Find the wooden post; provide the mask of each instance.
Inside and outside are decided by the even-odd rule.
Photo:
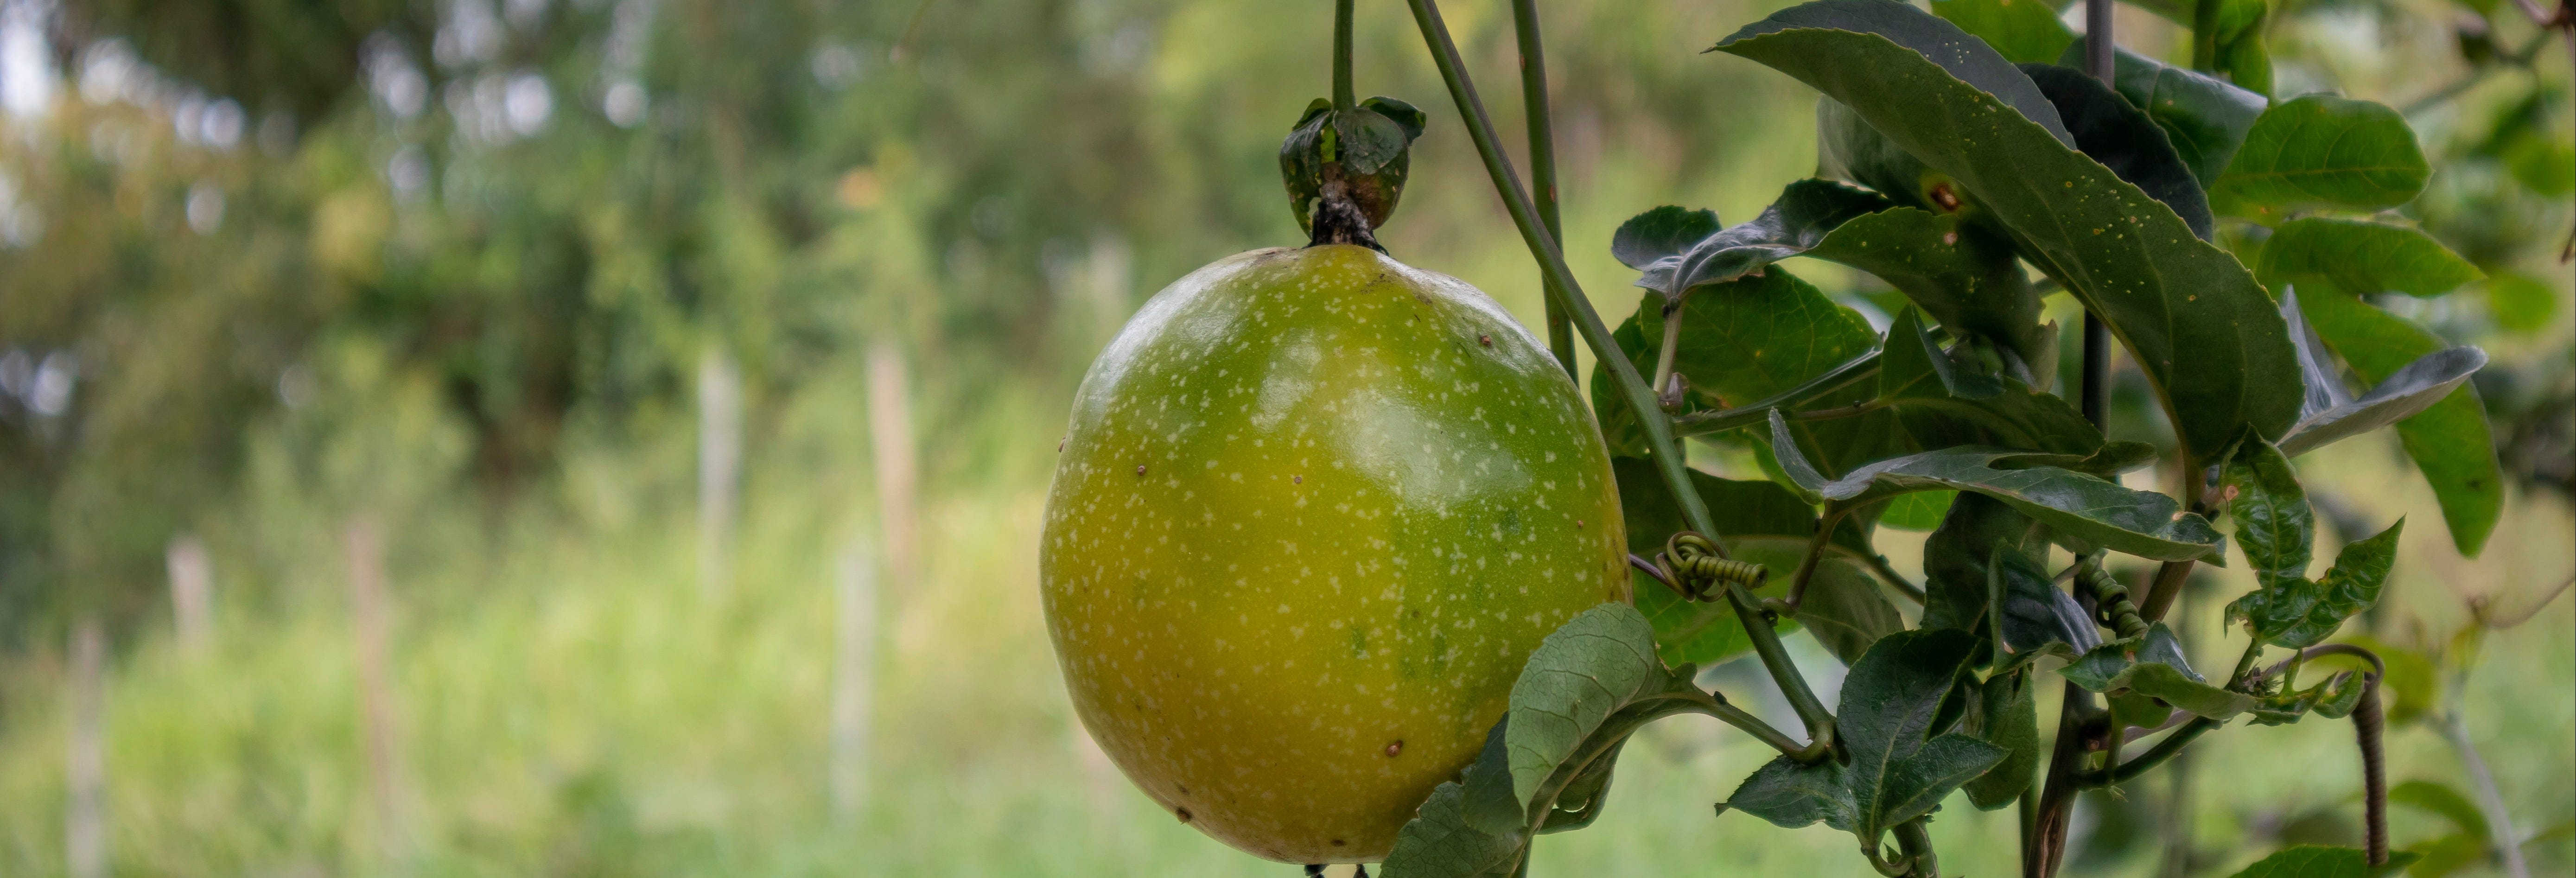
[[[392,622],[391,599],[386,582],[385,557],[381,524],[364,514],[353,516],[344,527],[344,543],[349,565],[348,585],[367,785],[379,825],[377,829],[379,848],[387,861],[397,860],[403,849],[402,801],[403,785],[390,645]]]
[[[74,878],[104,878],[107,872],[107,842],[104,811],[105,786],[104,731],[104,634],[96,618],[84,618],[76,624],[69,646],[69,700],[71,725],[66,767],[68,804],[65,821],[67,873]]]
[[[702,358],[698,372],[698,391],[700,416],[699,495],[699,580],[702,599],[720,600],[729,587],[731,566],[729,554],[736,508],[741,452],[741,393],[739,372],[730,357],[720,348],[711,348]]]
[[[919,577],[918,540],[916,512],[918,477],[907,370],[901,350],[891,342],[877,342],[867,357],[869,417],[879,503],[884,570],[897,594],[916,586]]]
[[[173,604],[175,634],[181,652],[191,658],[201,658],[210,645],[213,581],[210,555],[202,542],[193,536],[183,534],[171,540],[165,552],[166,567]]]
[[[876,559],[865,539],[853,539],[835,558],[835,640],[830,738],[830,786],[832,813],[837,824],[851,825],[862,811],[867,798],[872,713],[877,606]]]

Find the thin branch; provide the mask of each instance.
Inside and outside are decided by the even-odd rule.
[[[1553,240],[1563,241],[1550,105],[1542,36],[1535,0],[1514,0],[1514,23],[1519,46],[1524,105],[1530,150],[1531,179],[1539,218]],[[1573,335],[1570,317],[1552,293],[1545,298],[1545,320],[1550,350],[1570,376],[1577,376]],[[1554,283],[1542,273],[1542,284]]]

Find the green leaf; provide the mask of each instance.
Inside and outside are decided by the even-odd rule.
[[[2360,397],[2304,418],[2280,444],[2283,454],[2295,456],[2336,441],[2413,417],[2450,396],[2489,360],[2479,348],[2463,346],[2443,349],[2417,358]]]
[[[2014,804],[2035,780],[2043,751],[2037,723],[2035,674],[2027,670],[1992,675],[1980,686],[1978,704],[1970,713],[1962,731],[2006,751],[2007,757],[1995,767],[1962,787],[1974,805],[1983,810],[1994,810]]]
[[[1990,559],[1998,546],[2008,546],[2018,553],[2035,545],[2044,549],[2045,542],[2034,542],[2032,521],[2001,501],[1975,493],[1958,493],[1943,521],[1923,545],[1927,596],[1920,627],[1980,631],[1989,616]]]
[[[2019,63],[2054,61],[2070,46],[2079,46],[2076,35],[2059,19],[2057,11],[2049,4],[2040,0],[1931,0],[1933,14],[1951,22],[1967,33],[1983,40],[2008,60]]]
[[[1868,34],[1912,53],[1962,83],[1996,99],[2004,107],[2013,109],[2070,148],[2075,142],[2057,117],[2054,106],[2009,60],[1953,24],[1895,0],[1820,0],[1786,8],[1739,30],[1712,49],[1745,56],[1804,79],[1803,75],[1757,56],[1751,44],[1768,42],[1763,38],[1819,33]]]
[[[1874,348],[1878,339],[1865,320],[1785,270],[1776,269],[1699,291],[1682,311],[1682,329],[1673,367],[1687,378],[1691,403],[1705,409],[1762,399],[1829,372]],[[1651,376],[1664,322],[1661,296],[1643,296],[1638,310],[1614,335],[1643,373]],[[1592,391],[1605,434],[1636,430],[1633,417],[1597,363]]]
[[[2014,87],[1990,91],[1951,72],[1973,67],[1984,80],[2009,62],[1962,34],[1928,58],[1914,46],[1925,31],[1957,31],[1945,22],[1888,0],[1825,0],[1785,10],[1726,39],[1716,48],[1772,66],[1815,86],[1931,169],[1950,176],[2013,238],[2022,254],[2062,283],[2111,326],[2158,389],[2190,463],[2224,448],[2246,425],[2275,438],[2297,418],[2300,393],[2294,352],[2271,301],[2233,256],[2194,237],[2180,217],[2071,146],[2062,126],[2032,121],[2057,116],[2052,105],[2043,116],[2022,99],[1999,99],[1995,94],[2037,92],[2024,75]]]
[[[2154,699],[2204,718],[2223,719],[2251,710],[2258,704],[2255,696],[2211,685],[2190,666],[2171,630],[2159,621],[2142,637],[2102,643],[2059,671],[2069,681],[2089,691],[2118,697],[2137,696]]]
[[[1870,273],[1889,283],[1958,338],[1990,338],[2018,355],[2032,375],[2049,375],[2048,359],[2055,349],[2039,323],[2040,302],[2008,241],[1995,231],[1966,221],[1959,215],[1909,207],[1897,207],[1848,220],[1805,255],[1850,266]]]
[[[1634,285],[1662,293],[1667,302],[1676,301],[1691,291],[1722,284],[1763,270],[1768,264],[1813,250],[1832,230],[1853,218],[1892,207],[1885,196],[1819,178],[1791,183],[1777,200],[1751,221],[1713,232],[1679,253],[1665,256],[1638,267],[1643,276]],[[1670,222],[1657,217],[1662,209],[1629,221],[1666,225]],[[1631,253],[1643,253],[1642,246],[1631,246]],[[1621,248],[1614,237],[1614,254]]]
[[[1820,562],[1795,617],[1831,653],[1847,664],[1857,661],[1875,641],[1904,628],[1903,618],[1881,593],[1874,576],[1849,562],[1829,564]]]
[[[1977,639],[1961,631],[1916,631],[1897,632],[1878,641],[1854,664],[1844,683],[1835,727],[1850,760],[1801,765],[1785,756],[1775,758],[1744,781],[1725,804],[1791,829],[1819,822],[1856,834],[1865,845],[1875,846],[1886,829],[1929,813],[1949,792],[1998,765],[2008,754],[1993,744],[1937,727],[1941,709],[1971,661]]]
[[[1467,824],[1462,809],[1463,789],[1458,782],[1442,782],[1401,830],[1379,873],[1386,878],[1509,878],[1515,874],[1529,841],[1520,832],[1502,835],[1488,834]]]
[[[2402,782],[2389,788],[2388,799],[2391,803],[2404,805],[2444,817],[2449,820],[2465,834],[2483,843],[2491,837],[2491,831],[2483,811],[2455,787],[2436,781],[2418,779]]]
[[[1643,702],[1672,697],[1680,693],[1697,694],[1686,672],[1668,671],[1657,657],[1654,630],[1644,617],[1624,604],[1604,604],[1580,615],[1549,635],[1532,655],[1513,688],[1505,733],[1511,787],[1520,808],[1526,813],[1553,774],[1573,758],[1612,715]]]
[[[2276,646],[2295,650],[2317,644],[2330,637],[2343,621],[2375,604],[2394,559],[2398,536],[2404,524],[2402,519],[2378,535],[2345,545],[2333,566],[2322,579],[2311,581],[2301,578],[2268,583],[2229,605],[2228,618],[2248,622],[2257,638]]]
[[[2403,445],[2433,489],[2455,546],[2464,555],[2475,556],[2483,547],[2501,514],[2504,500],[2502,469],[2495,452],[2492,432],[2474,383],[2462,383],[2445,397],[2396,425]],[[2312,289],[2300,296],[2300,307],[2321,337],[2365,380],[2384,383],[2417,359],[2451,347],[2442,337],[2347,294],[2328,289]]]
[[[2145,112],[2099,80],[2079,70],[2035,62],[2020,67],[2056,105],[2063,123],[2074,136],[2079,150],[2176,212],[2198,239],[2211,240],[2215,224],[2204,191],[2161,127]]]
[[[2394,873],[2412,862],[2417,856],[2408,852],[2391,852],[2387,864],[2377,867],[2368,866],[2366,852],[2356,848],[2302,845],[2279,851],[2234,874],[2233,878],[2376,878]]]
[[[2489,842],[2458,833],[2407,845],[2403,850],[2418,857],[2406,870],[2406,874],[2414,878],[2441,878],[2484,864],[2491,853]]]
[[[1890,500],[1880,516],[1879,526],[1900,530],[1929,531],[1938,527],[1957,497],[1957,491],[1932,491],[1911,493]]]
[[[2153,492],[2132,491],[2106,479],[2054,466],[2028,465],[2030,453],[1995,448],[1961,447],[1922,452],[1862,466],[1839,480],[1826,481],[1805,458],[1788,431],[1787,422],[1774,411],[1772,448],[1785,472],[1804,489],[1830,500],[1864,503],[1913,491],[1950,489],[1976,492],[2002,501],[2019,512],[2071,536],[2118,551],[2156,560],[2184,560],[2210,557],[2220,550],[2220,538],[2203,517],[2183,511],[2172,498]]]
[[[1637,215],[1621,225],[1614,234],[1611,253],[1624,265],[1639,271],[1660,260],[1679,256],[1704,239],[1721,231],[1723,226],[1715,212],[1708,210],[1691,210],[1677,206],[1665,205]]]
[[[2558,306],[2557,292],[2549,285],[2526,275],[2501,272],[2490,277],[2486,287],[2490,313],[2499,327],[2513,333],[2532,333],[2551,326]]]
[[[2302,487],[2285,453],[2257,438],[2251,438],[2241,445],[2222,470],[2220,494],[2236,524],[2236,543],[2249,562],[2261,589],[2291,588],[2304,583],[2312,551],[2314,519]]]
[[[2431,174],[2414,134],[2400,114],[2385,105],[2313,93],[2272,106],[2257,119],[2225,171],[2210,188],[2211,205],[2220,213],[2262,221],[2278,220],[2290,212],[2327,208],[2372,211],[2404,204],[2420,194]]]
[[[2171,145],[2204,188],[2219,177],[2269,104],[2263,96],[2206,74],[2163,63],[2122,49],[2116,51],[2114,88],[2132,104],[2144,110],[2168,135]],[[2063,67],[2082,68],[2084,50],[2080,42],[2069,46],[2055,61]]]
[[[2418,229],[2361,220],[2320,217],[2305,217],[2282,223],[2265,243],[2258,261],[2257,277],[2274,291],[2323,284],[2349,292],[2367,294],[2395,291],[2421,297],[2441,296],[2483,277],[2483,272]]]
[[[2270,726],[2293,724],[2311,712],[2331,720],[2345,717],[2357,703],[2362,691],[2362,686],[2352,685],[2357,675],[2345,671],[2305,690],[2289,689],[2261,698],[2256,707],[2249,712],[2252,724]]]
[[[2014,547],[2000,544],[1993,548],[1988,567],[1988,610],[1996,655],[1994,668],[2006,672],[2046,654],[2070,661],[2101,645],[2100,632],[2088,613],[2066,592],[2057,588],[2044,568]]]

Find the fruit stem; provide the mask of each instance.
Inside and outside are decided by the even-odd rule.
[[[1707,536],[1723,552],[1722,537],[1692,481],[1667,416],[1656,404],[1656,396],[1614,340],[1565,264],[1555,237],[1540,223],[1529,196],[1508,161],[1434,0],[1407,0],[1421,32],[1484,165],[1513,222],[1550,282],[1545,290],[1566,309],[1597,361],[1603,365],[1646,433],[1649,448],[1690,529]],[[1813,735],[1830,735],[1832,720],[1788,658],[1775,632],[1733,585],[1727,591],[1758,653]]]
[[[1357,105],[1352,70],[1353,42],[1353,14],[1354,0],[1337,0],[1333,49],[1332,88],[1332,106],[1337,111],[1349,111]]]
[[[1563,241],[1552,133],[1552,122],[1542,38],[1535,0],[1513,0],[1514,21],[1521,60],[1521,79],[1530,150],[1531,179],[1538,216],[1552,238]],[[1578,380],[1571,321],[1554,293],[1545,296],[1545,320],[1550,350],[1571,378]],[[1542,285],[1553,284],[1542,271]]]

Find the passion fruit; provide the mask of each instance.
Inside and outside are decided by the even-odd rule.
[[[1589,607],[1630,598],[1620,506],[1607,452],[1575,386],[1539,342],[1482,292],[1454,278],[1408,267],[1364,246],[1324,245],[1240,253],[1187,275],[1151,299],[1092,366],[1079,389],[1047,503],[1040,564],[1045,615],[1072,703],[1086,728],[1127,776],[1175,817],[1238,849],[1289,864],[1381,860],[1420,802],[1474,759],[1528,656],[1549,632]]]

